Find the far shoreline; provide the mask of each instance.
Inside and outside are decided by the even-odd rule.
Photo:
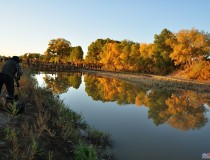
[[[116,78],[121,80],[125,81],[139,85],[139,84],[153,87],[157,87],[169,90],[171,89],[174,90],[181,89],[194,90],[202,92],[209,92],[210,90],[210,82],[200,81],[194,80],[190,80],[179,78],[178,78],[171,76],[163,76],[147,74],[135,73],[124,72],[120,72],[101,70],[87,70],[84,69],[80,70],[84,73],[93,74],[99,75],[99,76]]]

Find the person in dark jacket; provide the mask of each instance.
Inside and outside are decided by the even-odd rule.
[[[0,75],[0,94],[1,96],[1,91],[4,84],[6,85],[7,93],[8,93],[8,97],[12,99],[14,98],[14,82],[15,78],[21,79],[19,78],[22,76],[23,72],[20,65],[19,66],[20,60],[18,56],[13,56],[10,60],[6,61],[1,70]]]

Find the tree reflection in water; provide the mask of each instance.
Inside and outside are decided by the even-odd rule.
[[[99,100],[105,102],[116,101],[119,105],[130,104],[135,104],[138,106],[144,106],[149,108],[148,113],[148,118],[153,120],[156,125],[167,123],[173,127],[182,130],[198,129],[202,127],[206,124],[208,120],[205,114],[206,110],[204,104],[209,104],[209,100],[208,97],[210,97],[208,93],[198,93],[194,91],[190,91],[184,90],[173,92],[154,88],[152,89],[141,85],[137,86],[121,81],[111,78],[96,77],[86,75],[84,79],[85,81],[86,90],[87,94],[93,98],[93,100]]]
[[[172,94],[171,97],[166,100],[166,105],[167,103],[168,109],[162,114],[171,117],[167,120],[170,125],[174,127],[182,130],[197,129],[201,128],[201,127],[205,126],[205,125],[207,121],[207,117],[206,119],[204,112],[205,114],[206,109],[204,106],[205,101],[203,101],[202,96],[192,91],[182,91],[181,93],[177,94]]]
[[[49,87],[51,89],[54,94],[61,94],[67,92],[67,91],[69,88],[70,87],[74,87],[72,88],[78,89],[82,81],[81,79],[82,75],[82,73],[68,73],[66,74],[57,72],[56,76],[45,75],[44,80],[48,88]]]
[[[90,75],[86,74],[84,77],[85,86],[85,90],[90,97],[95,101],[110,102],[115,102],[121,106],[128,104],[134,104],[137,106],[143,106],[148,107],[148,118],[152,120],[156,126],[166,123],[175,128],[186,131],[192,129],[199,129],[206,125],[208,120],[205,114],[207,109],[205,108],[204,104],[210,104],[209,93],[201,93],[194,91],[185,90],[175,91],[170,91],[162,90],[159,88],[151,88],[141,85],[135,85],[124,82],[116,79]],[[46,76],[45,81],[48,87],[51,88],[54,93],[59,94],[63,93],[67,91],[69,87],[78,88],[80,87],[82,74],[78,73],[60,74],[58,73],[56,77]]]

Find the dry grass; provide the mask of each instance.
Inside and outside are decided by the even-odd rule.
[[[83,119],[81,115],[77,114],[66,107],[63,103],[58,96],[54,96],[48,89],[43,88],[39,88],[35,80],[30,77],[30,71],[24,69],[24,77],[22,77],[20,82],[21,88],[21,98],[26,104],[26,108],[24,113],[18,116],[9,116],[10,120],[7,125],[4,129],[4,132],[1,132],[1,136],[0,141],[6,142],[4,147],[0,147],[1,159],[13,160],[27,159],[31,160],[54,159],[74,159],[76,151],[78,145],[82,142],[87,146],[92,145],[88,140],[88,138],[81,135],[81,130],[84,132],[88,132],[86,128],[90,128]],[[95,147],[95,152],[97,153],[101,152]]]

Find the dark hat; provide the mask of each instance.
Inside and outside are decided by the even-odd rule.
[[[18,56],[13,56],[12,59],[13,59],[17,62],[18,62],[19,64],[20,60]]]

